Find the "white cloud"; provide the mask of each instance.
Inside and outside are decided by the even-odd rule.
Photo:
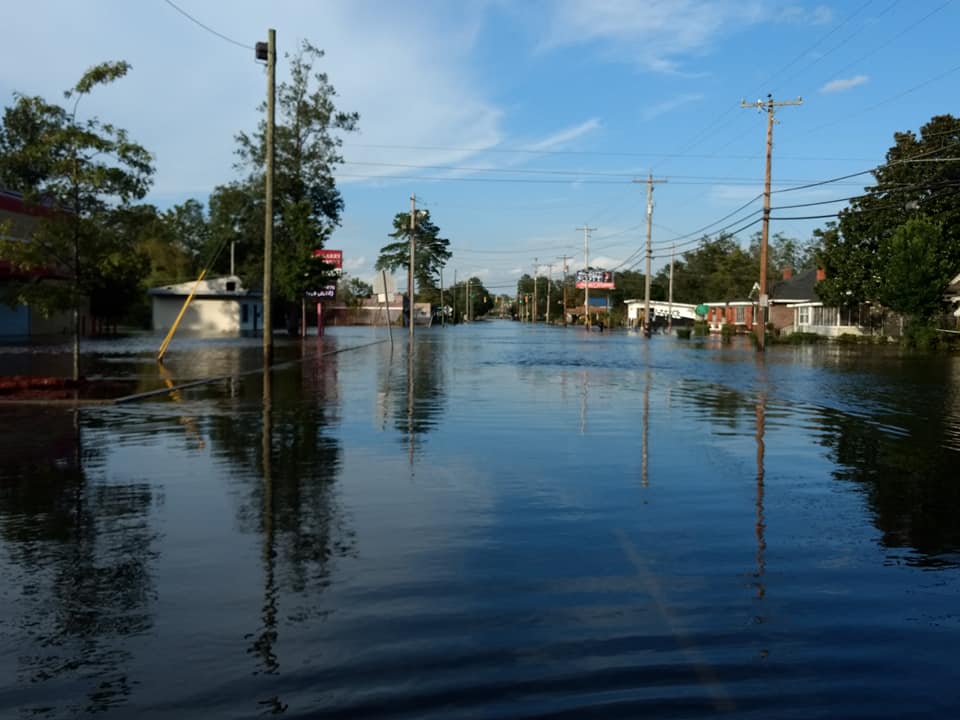
[[[62,1],[4,7],[6,26],[19,28],[3,40],[9,57],[44,57],[28,68],[0,63],[0,92],[6,104],[13,89],[58,101],[61,91],[75,83],[84,69],[105,59],[125,59],[134,66],[130,74],[110,87],[99,88],[81,103],[81,114],[95,115],[129,130],[130,136],[157,155],[153,198],[192,195],[203,197],[216,185],[234,179],[234,134],[255,129],[263,114],[256,108],[265,96],[265,72],[249,50],[231,45],[196,26],[164,3],[127,3],[120,0],[105,0],[91,4]],[[182,0],[183,9],[230,37],[250,45],[265,38],[267,27],[276,27],[279,52],[294,52],[301,38],[309,38],[327,53],[316,68],[328,75],[337,92],[337,108],[360,113],[359,133],[344,138],[349,142],[372,144],[489,147],[501,142],[501,111],[487,96],[471,70],[471,55],[485,10],[469,4],[437,4],[410,25],[406,7],[388,3],[344,2],[267,4],[238,0],[230,4]],[[456,162],[472,153],[362,148],[350,145],[342,149],[347,160],[442,164]],[[382,168],[347,165],[344,174],[377,175]],[[285,60],[278,63],[278,82],[287,77]]]
[[[756,0],[724,0],[709,2],[702,0],[672,0],[639,5],[631,0],[564,0],[555,6],[555,12],[547,26],[544,48],[549,48],[603,41],[606,50],[621,59],[629,59],[654,72],[675,73],[681,70],[681,61],[686,55],[702,55],[715,38],[732,29],[757,22],[764,17],[764,5]]]
[[[829,93],[842,92],[864,84],[869,81],[869,77],[865,75],[858,75],[853,77],[844,79],[838,79],[828,82],[820,88],[820,93]]]
[[[593,118],[572,127],[557,132],[540,141],[528,146],[527,149],[538,151],[550,150],[580,137],[601,127],[600,122],[598,118]]]
[[[347,260],[345,263],[346,269],[350,271],[355,271],[362,268],[366,269],[365,268],[367,260],[366,256],[362,255],[352,260]]]
[[[648,121],[660,116],[687,104],[699,101],[705,97],[701,94],[684,94],[647,107],[641,114],[643,120]]]
[[[690,58],[706,56],[717,39],[760,23],[788,23],[815,25],[831,22],[833,16],[829,7],[821,5],[809,10],[799,5],[784,6],[770,0],[648,0],[644,4],[632,0],[561,0],[553,5],[554,12],[547,22],[541,49],[593,43],[615,59],[632,62],[649,71],[670,74],[691,74],[683,69]]]
[[[510,269],[508,274],[517,276],[522,275],[523,271],[524,270],[520,267],[516,267],[514,268]]]

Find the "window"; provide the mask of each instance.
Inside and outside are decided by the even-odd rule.
[[[837,312],[837,308],[831,307],[815,307],[813,310],[812,324],[819,326],[831,326],[836,324],[838,319]]]
[[[249,308],[248,304],[244,303],[241,307],[241,324],[247,324],[249,315]]]
[[[798,325],[810,325],[810,307],[799,307],[798,310]]]
[[[235,292],[236,290],[236,281],[227,281],[226,284],[226,291],[231,292]]]
[[[735,313],[735,323],[745,323],[745,306],[737,306]]]

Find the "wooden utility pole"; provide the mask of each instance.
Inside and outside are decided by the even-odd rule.
[[[568,268],[567,261],[571,257],[564,255],[557,258],[562,260],[563,277],[562,290],[563,295],[562,299],[563,303],[563,324],[565,328],[567,324],[566,316],[567,300],[567,270]]]
[[[454,282],[452,290],[453,294],[453,323],[457,325],[457,271],[455,268],[454,273]]]
[[[646,181],[634,180],[634,182],[645,182],[647,185],[647,243],[645,273],[645,304],[644,327],[644,334],[647,338],[651,337],[652,331],[652,324],[650,320],[651,269],[652,255],[652,223],[653,201],[653,189],[655,183],[666,183],[666,179],[655,179],[649,173]]]
[[[466,282],[465,295],[465,301],[467,318],[467,322],[472,322],[472,297],[470,291],[470,278],[468,278]]]
[[[672,315],[673,293],[674,261],[675,263],[675,244],[671,250],[671,257],[669,275],[668,307],[668,332],[672,332]]]
[[[440,278],[440,289],[441,311],[441,326],[445,328],[445,316],[444,295],[443,272],[442,273],[442,266],[439,270]]]
[[[272,254],[274,213],[273,208],[274,174],[275,81],[276,59],[276,31],[269,28],[266,52],[267,72],[267,109],[265,143],[265,225],[264,248],[263,287],[263,352],[264,366],[269,367],[272,363],[273,352],[272,323]],[[261,53],[259,47],[256,51],[259,59]]]
[[[755,108],[761,111],[766,110],[767,114],[766,156],[765,169],[765,181],[763,197],[763,214],[761,240],[760,273],[759,284],[760,288],[759,307],[759,324],[755,320],[758,352],[765,350],[765,333],[768,303],[767,286],[767,265],[769,230],[771,178],[773,126],[776,107],[801,105],[803,99],[799,97],[793,101],[774,101],[772,95],[768,94],[767,99],[749,103],[741,100],[741,108]]]
[[[537,279],[538,269],[537,258],[534,258],[533,269],[533,309],[532,322],[535,323],[537,319],[538,310],[537,299]]]
[[[584,270],[585,274],[589,274],[589,240],[590,232],[597,229],[586,225],[575,229],[584,231]],[[584,279],[584,303],[585,325],[588,332],[590,329],[589,296],[589,280],[586,276]]]
[[[545,322],[548,326],[550,323],[550,312],[551,296],[552,274],[552,264],[548,264],[548,277],[547,294],[546,311]]]
[[[416,216],[416,198],[415,194],[411,194],[410,199],[411,204],[410,221],[409,257],[408,276],[408,324],[409,328],[408,335],[411,345],[414,340],[415,310],[414,295],[414,274],[415,252]]]

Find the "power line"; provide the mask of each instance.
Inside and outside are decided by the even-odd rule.
[[[537,150],[522,148],[505,148],[470,146],[364,143],[344,142],[342,147],[393,150],[442,151],[472,153],[478,154],[485,153],[585,156],[655,158],[667,158],[684,157],[692,159],[743,160],[763,159],[761,155],[730,155],[708,154],[685,155],[678,153],[637,152],[627,151],[589,151],[567,150]],[[792,160],[862,162],[870,159],[859,157],[799,156],[781,155],[781,159]]]
[[[190,14],[170,0],[164,0],[164,2],[195,24],[207,31],[223,40],[239,47],[255,51],[255,47],[238,41],[220,32],[205,24]]]

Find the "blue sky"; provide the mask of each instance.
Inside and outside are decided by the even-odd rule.
[[[656,269],[669,261],[670,243],[735,211],[762,191],[765,117],[739,105],[771,94],[779,101],[803,96],[803,105],[778,112],[773,171],[775,190],[862,171],[881,163],[896,131],[917,129],[934,114],[960,114],[959,3],[939,0],[851,0],[847,2],[775,2],[763,0],[625,0],[325,1],[177,0],[177,5],[226,36],[251,45],[276,27],[280,51],[292,49],[304,37],[327,51],[323,66],[338,91],[338,107],[360,112],[360,132],[345,137],[338,179],[346,204],[343,223],[327,246],[343,249],[347,271],[368,280],[395,213],[408,209],[410,193],[416,193],[450,242],[454,254],[444,277],[478,275],[491,287],[506,289],[537,263],[559,273],[559,255],[571,255],[571,270],[583,266],[583,224],[592,225],[591,265],[632,267],[645,240],[645,185],[631,182],[650,173],[669,182],[656,186],[653,235]],[[41,0],[5,6],[0,91],[6,105],[15,91],[55,98],[91,64],[123,58],[134,66],[130,76],[84,100],[81,110],[126,128],[156,156],[157,175],[149,200],[163,207],[193,196],[204,202],[213,186],[233,179],[233,134],[254,127],[265,90],[264,72],[251,53],[196,26],[161,0],[93,0],[87,2]],[[839,199],[860,192],[866,176],[774,196],[773,206]],[[804,239],[825,220],[776,220],[770,230]],[[779,211],[772,215],[819,215],[839,210],[839,204]],[[722,227],[761,207],[758,202],[709,229]]]

